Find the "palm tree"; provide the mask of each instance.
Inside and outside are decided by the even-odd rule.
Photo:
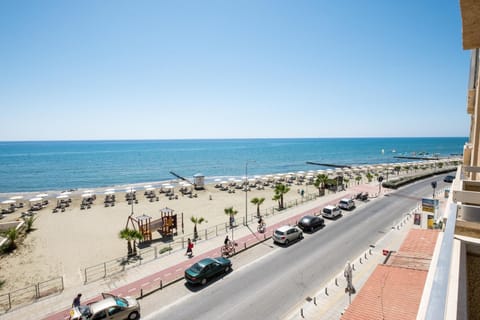
[[[345,178],[343,180],[345,184],[346,187],[348,187],[348,184],[350,180],[351,179]]]
[[[318,188],[319,192],[319,196],[320,196],[324,195],[325,191],[325,184],[326,184],[328,180],[328,176],[324,174],[318,174],[314,182],[314,186]]]
[[[373,178],[373,176],[369,171],[366,175],[368,182],[371,182]]]
[[[136,240],[142,240],[143,236],[138,230],[134,229],[130,229],[126,227],[119,232],[119,237],[122,239],[127,240],[127,253],[128,257],[135,256],[137,253],[136,244]],[[133,242],[133,247],[132,244],[132,240]]]
[[[275,194],[272,200],[278,200],[279,202],[279,210],[285,209],[284,208],[284,194],[288,193],[290,190],[290,188],[284,184],[280,183],[276,185],[274,190]]]
[[[401,166],[395,166],[394,168],[394,172],[395,170],[397,175],[398,175],[401,169]]]
[[[14,250],[17,247],[15,242],[18,236],[18,230],[15,228],[10,228],[7,232],[6,237],[8,241],[8,245],[7,249],[10,251]]]
[[[204,222],[208,222],[202,217],[198,217],[193,216],[192,215],[190,219],[193,224],[194,222],[194,239],[192,240],[196,241],[198,238],[197,224],[200,224]]]
[[[251,203],[257,206],[257,217],[260,217],[260,205],[264,203],[265,198],[258,198],[256,197],[251,200]]]
[[[33,224],[36,219],[36,217],[31,216],[25,219],[26,231],[28,233],[32,231],[33,229]]]
[[[229,222],[230,228],[233,228],[234,222],[234,215],[235,215],[239,212],[233,208],[233,206],[224,209],[225,214],[229,216]]]
[[[355,178],[355,179],[357,183],[357,186],[359,184],[362,179],[363,178],[359,175],[358,174]]]

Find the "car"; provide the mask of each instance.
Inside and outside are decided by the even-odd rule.
[[[322,228],[324,225],[324,219],[320,217],[316,216],[306,215],[300,219],[298,223],[298,227],[303,231],[308,231],[312,232],[316,229]]]
[[[302,230],[295,226],[290,226],[286,225],[279,228],[275,230],[272,236],[273,242],[287,245],[291,242],[297,240],[299,240],[303,238],[303,234]]]
[[[227,258],[221,257],[215,258],[206,258],[199,261],[193,264],[192,266],[185,270],[185,278],[188,284],[198,284],[205,285],[210,279],[223,273],[227,273],[232,270],[232,265],[231,261]]]
[[[325,206],[322,211],[322,216],[326,218],[333,219],[338,217],[342,214],[340,209],[336,206],[330,205]]]
[[[124,320],[135,320],[140,318],[140,306],[137,300],[133,297],[121,297],[106,293],[102,293],[102,300],[90,303],[87,305],[81,305],[70,310],[70,320],[92,320],[101,319]]]
[[[443,181],[448,183],[452,183],[455,178],[455,176],[449,175],[447,175],[444,179]]]
[[[340,200],[338,204],[338,207],[344,210],[352,210],[355,208],[355,204],[354,200],[346,198],[344,198]]]

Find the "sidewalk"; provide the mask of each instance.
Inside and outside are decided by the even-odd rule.
[[[171,251],[168,255],[107,278],[80,286],[67,288],[58,295],[50,296],[27,305],[12,310],[7,313],[0,315],[0,319],[63,319],[68,318],[68,312],[73,299],[78,293],[82,293],[82,303],[98,300],[101,292],[108,292],[123,296],[134,296],[138,298],[148,293],[159,289],[182,278],[185,269],[198,260],[208,257],[216,257],[220,255],[220,249],[223,244],[224,233],[215,238],[197,241],[193,251],[195,256],[191,258],[186,257],[184,249]],[[255,233],[246,227],[240,226],[234,230],[234,240],[238,243],[237,253],[271,236],[272,232],[281,225],[290,224],[295,224],[298,219],[306,214],[318,214],[325,205],[337,203],[340,198],[350,197],[359,192],[367,191],[372,194],[379,190],[377,185],[360,185],[351,187],[347,190],[327,195],[286,210],[282,213],[266,217],[267,229],[264,234]]]

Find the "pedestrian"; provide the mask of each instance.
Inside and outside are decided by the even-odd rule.
[[[190,238],[188,238],[187,244],[187,248],[186,255],[189,255],[187,256],[192,257],[193,255],[193,250],[192,252],[193,246],[193,244]]]
[[[224,244],[226,247],[229,242],[230,241],[228,236],[227,234],[224,241]]]
[[[79,307],[81,303],[80,304],[80,300],[82,295],[80,292],[74,299],[72,305],[72,307]]]

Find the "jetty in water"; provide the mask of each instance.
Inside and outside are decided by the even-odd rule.
[[[437,157],[431,157],[413,156],[394,156],[394,158],[403,159],[421,160],[438,160],[441,158]]]
[[[351,166],[347,165],[331,164],[324,163],[320,163],[309,161],[305,162],[308,164],[323,166],[329,167],[342,168],[351,168]]]

